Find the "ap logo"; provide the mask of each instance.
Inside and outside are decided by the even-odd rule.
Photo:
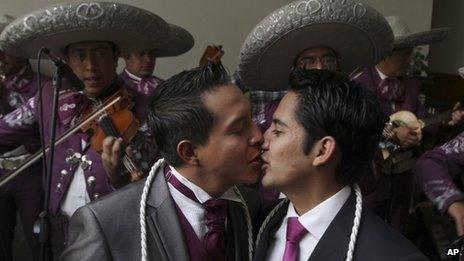
[[[454,256],[459,255],[460,251],[459,249],[455,248],[449,248],[447,251],[446,255],[449,256]]]

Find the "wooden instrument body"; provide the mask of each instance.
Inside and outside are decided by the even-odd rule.
[[[414,130],[417,134],[420,141],[422,138],[422,128],[424,128],[424,122],[417,118],[415,114],[409,111],[399,111],[389,116],[391,117],[390,118],[390,122],[396,123],[398,125],[404,125],[409,127],[416,130]]]

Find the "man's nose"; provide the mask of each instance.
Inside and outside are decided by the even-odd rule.
[[[253,146],[258,145],[256,146],[260,146],[263,142],[264,140],[263,135],[261,131],[258,126],[254,123],[252,123],[253,125],[253,133],[252,137],[250,141]]]
[[[98,67],[97,58],[95,56],[91,55],[89,55],[84,61],[85,65],[85,69],[90,71],[93,70]]]
[[[320,59],[316,59],[315,63],[314,63],[313,68],[310,69],[315,69],[320,70],[324,69],[324,65]]]

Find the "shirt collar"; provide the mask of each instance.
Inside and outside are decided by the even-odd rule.
[[[143,81],[141,80],[143,79],[131,73],[126,69],[124,69],[124,70],[128,76],[134,80],[138,81],[139,82]]]
[[[375,66],[375,68],[377,71],[382,81],[383,80],[385,79],[388,78],[388,76],[384,74],[384,73],[379,70],[377,66]]]
[[[288,209],[287,213],[287,217],[298,217],[298,221],[314,236],[319,240],[323,235],[333,220],[348,198],[351,192],[351,188],[349,186],[345,186],[345,187],[307,212],[300,216],[296,212],[292,203],[290,203]]]
[[[212,198],[208,193],[198,186],[187,179],[174,168],[175,167],[170,166],[171,171],[174,176],[184,185],[188,187],[194,194],[200,203],[202,204],[208,200]],[[233,201],[237,202],[241,201],[232,188],[228,190],[221,196],[219,198]]]

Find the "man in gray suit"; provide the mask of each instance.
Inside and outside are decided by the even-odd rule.
[[[231,83],[225,70],[219,63],[178,73],[155,90],[149,109],[149,123],[163,158],[156,163],[145,181],[132,184],[103,199],[80,208],[71,219],[69,231],[68,246],[62,256],[62,260],[244,260],[251,260],[253,240],[253,223],[261,206],[259,195],[255,191],[234,185],[256,182],[261,165],[260,158],[260,148],[263,138],[257,126],[252,122],[250,105],[237,86]]]
[[[290,88],[280,103],[274,115],[271,127],[266,131],[262,157],[265,172],[262,182],[263,186],[276,188],[288,197],[280,201],[265,219],[257,237],[257,242],[255,260],[281,260],[285,261],[306,260],[427,260],[407,240],[370,212],[362,209],[362,196],[357,184],[372,158],[384,125],[384,118],[380,106],[373,93],[366,90],[339,73],[322,70],[307,70],[297,69],[290,75]]]

